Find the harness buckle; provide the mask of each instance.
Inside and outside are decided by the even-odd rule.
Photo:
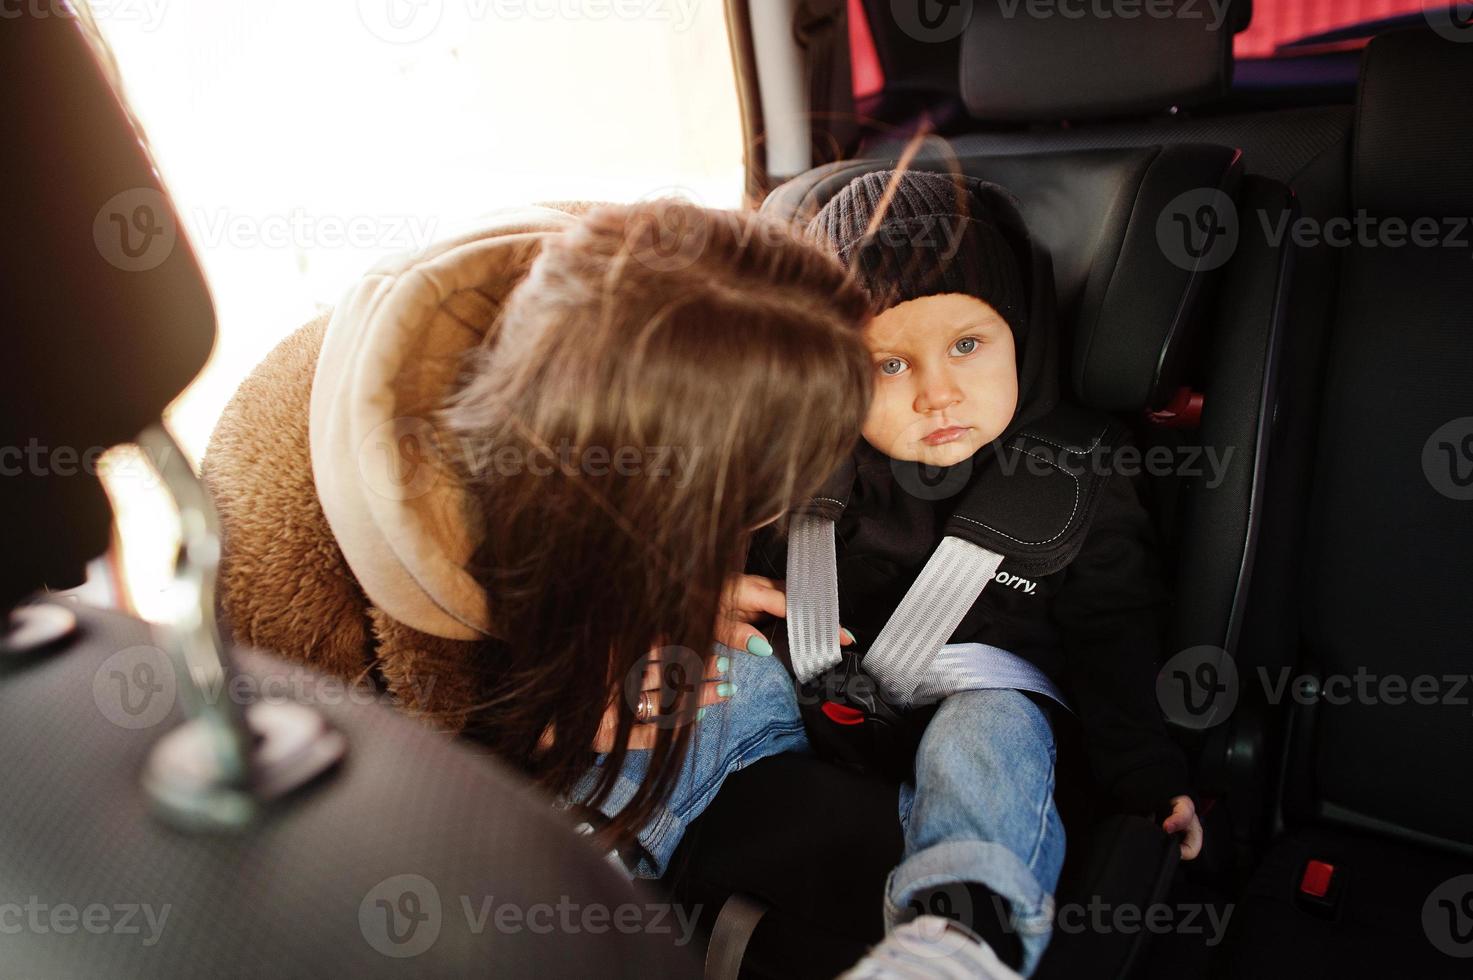
[[[798,703],[811,745],[820,755],[846,767],[903,782],[913,779],[916,749],[931,711],[900,711],[884,699],[877,681],[861,668],[862,656],[849,650],[842,651],[840,663],[810,682],[798,684]]]

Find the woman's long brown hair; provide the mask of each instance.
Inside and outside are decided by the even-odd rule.
[[[615,741],[589,804],[600,803],[614,787],[636,719],[624,682],[638,673],[654,648],[675,648],[708,670],[723,587],[743,567],[752,528],[790,509],[838,466],[857,440],[870,393],[870,368],[860,339],[868,301],[835,260],[800,240],[790,227],[750,214],[705,210],[678,201],[596,209],[565,234],[552,236],[507,307],[446,415],[477,501],[483,536],[474,571],[486,590],[499,642],[486,645],[487,701],[476,714],[475,736],[559,795],[571,790],[593,761],[591,746],[608,705],[620,706]],[[659,725],[645,779],[605,832],[616,841],[630,841],[671,789],[690,742],[690,724]],[[674,710],[690,718],[699,678]]]

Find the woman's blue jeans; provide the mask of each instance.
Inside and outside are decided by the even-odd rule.
[[[1023,973],[1031,973],[1047,944],[1053,922],[1053,896],[1064,858],[1065,834],[1053,799],[1055,744],[1045,712],[1027,696],[1009,689],[960,692],[943,701],[926,729],[917,751],[915,780],[900,787],[899,814],[904,836],[904,856],[887,881],[885,919],[890,928],[912,917],[910,901],[920,893],[960,882],[981,883],[1008,901],[1025,952]],[[726,703],[712,706],[698,724],[691,749],[670,799],[639,835],[645,853],[633,873],[641,877],[660,877],[687,827],[714,798],[726,776],[761,759],[786,751],[811,752],[789,675],[778,660],[722,649],[731,661],[730,679],[736,691]],[[630,799],[646,767],[648,752],[632,752],[602,812],[616,814]],[[575,801],[587,798],[597,775],[592,771],[571,796]]]

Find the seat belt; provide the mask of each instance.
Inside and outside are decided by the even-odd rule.
[[[1006,650],[981,643],[946,644],[996,572],[1004,556],[954,537],[944,538],[862,660],[863,671],[876,681],[886,702],[902,709],[932,703],[962,690],[1013,689],[1041,694],[1068,708],[1066,698],[1050,678],[1034,664]],[[809,684],[841,663],[835,522],[809,513],[793,517],[788,541],[787,628],[792,666],[799,683]]]
[[[913,704],[917,688],[925,681],[939,682],[929,674],[940,649],[952,635],[995,574],[1004,556],[954,537],[944,537],[864,657],[863,667],[879,684],[882,692],[892,704],[908,708]]]
[[[792,667],[798,680],[806,684],[841,663],[836,541],[834,521],[809,514],[796,514],[791,520],[787,554],[786,621]]]
[[[760,921],[768,910],[768,906],[745,894],[732,893],[720,909],[710,934],[703,974],[704,980],[738,980],[746,951]]]
[[[1048,675],[1027,660],[1005,649],[981,643],[946,644],[940,648],[930,670],[916,691],[914,704],[928,704],[963,691],[1009,689],[1038,694],[1048,698],[1067,710],[1073,711],[1063,693]]]
[[[858,135],[853,95],[851,54],[849,46],[847,0],[801,0],[793,14],[793,34],[803,53],[810,125],[813,167],[844,158]]]

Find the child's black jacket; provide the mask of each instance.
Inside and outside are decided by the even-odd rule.
[[[1015,574],[1007,559],[951,637],[951,642],[983,642],[1007,649],[1040,667],[1065,690],[1082,724],[1085,744],[1096,779],[1121,808],[1148,813],[1173,796],[1190,792],[1183,755],[1167,735],[1155,697],[1155,677],[1161,642],[1161,613],[1167,598],[1158,570],[1153,528],[1131,482],[1119,473],[1103,482],[1098,508],[1077,557],[1060,571],[1034,578]],[[836,526],[841,623],[856,635],[862,650],[873,642],[940,541],[954,501],[925,501],[896,484],[889,459],[862,442],[856,456],[856,478],[851,498]],[[748,568],[754,573],[780,579],[785,575],[786,548],[779,534],[760,534]],[[993,465],[985,449],[974,458],[981,465]]]

